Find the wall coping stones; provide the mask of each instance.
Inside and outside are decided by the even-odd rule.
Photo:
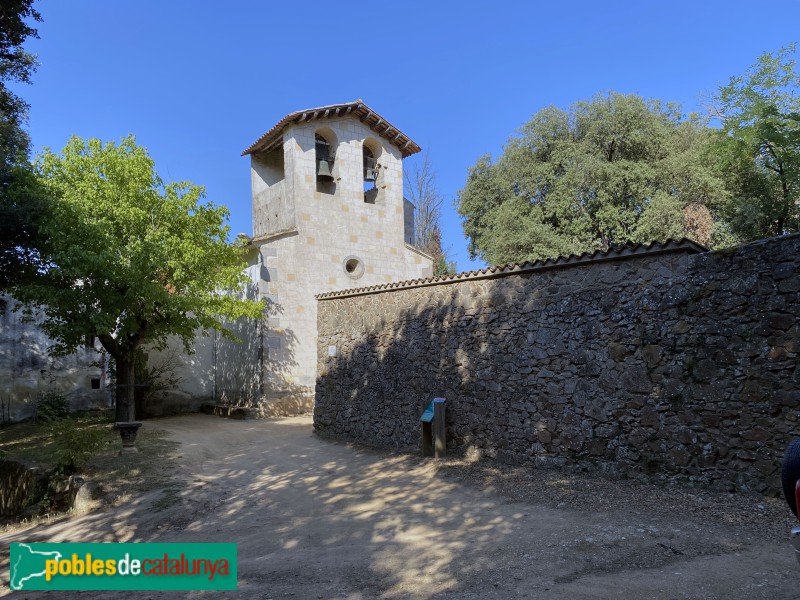
[[[486,279],[559,268],[566,268],[611,261],[616,261],[647,256],[677,253],[695,254],[706,253],[708,249],[686,238],[678,240],[668,240],[664,242],[653,242],[649,244],[637,244],[567,256],[491,267],[475,271],[463,272],[458,274],[394,282],[366,287],[334,291],[316,295],[317,300],[324,300],[385,292],[394,290],[452,283],[465,280]]]
[[[433,257],[422,250],[410,244],[406,243],[405,248],[429,260],[434,261]]]
[[[447,424],[448,451],[537,467],[554,466],[664,481],[676,479],[729,491],[746,490],[771,494],[780,492],[781,456],[800,428],[800,233],[711,252],[681,241],[524,264],[326,295],[337,300],[318,303],[318,372],[313,425],[319,433],[386,448],[411,449],[420,443],[418,416],[432,396],[448,397]]]

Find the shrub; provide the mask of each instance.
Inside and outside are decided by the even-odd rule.
[[[73,419],[54,420],[47,426],[56,446],[57,467],[66,472],[73,472],[84,465],[105,444],[107,437],[107,431],[101,427],[88,427]]]
[[[41,393],[38,398],[36,404],[36,420],[46,422],[54,421],[66,418],[69,413],[69,407],[68,402],[64,394],[59,391],[53,390],[48,390]]]

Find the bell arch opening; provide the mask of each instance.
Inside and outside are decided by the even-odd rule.
[[[322,193],[333,195],[336,193],[337,168],[336,163],[336,151],[338,143],[334,132],[329,127],[318,128],[315,132],[315,169],[316,191]]]
[[[379,180],[382,166],[379,160],[382,154],[383,149],[381,144],[372,138],[367,138],[362,145],[362,168],[363,182],[364,202],[371,204],[378,204],[382,197],[381,191],[384,187]]]

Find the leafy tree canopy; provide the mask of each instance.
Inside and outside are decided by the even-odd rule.
[[[30,139],[24,128],[28,106],[22,99],[7,88],[6,83],[12,81],[28,83],[36,65],[35,57],[21,47],[27,37],[38,37],[37,32],[26,20],[41,21],[41,15],[31,7],[33,0],[4,0],[0,5],[0,290],[4,290],[28,272],[35,270],[38,256],[37,249],[40,238],[35,218],[45,210],[46,198],[31,171],[28,159]]]
[[[35,57],[23,49],[22,45],[28,37],[38,37],[37,30],[27,23],[26,18],[41,22],[41,15],[31,7],[33,0],[4,0],[0,5],[0,167],[4,172],[12,165],[16,164],[19,153],[27,154],[29,139],[21,128],[26,117],[27,105],[24,101],[7,89],[6,82],[13,81],[28,83],[36,65]]]
[[[534,259],[608,247],[628,242],[688,236],[709,244],[716,230],[712,216],[727,196],[721,181],[708,167],[709,160],[704,151],[710,133],[697,116],[683,117],[679,106],[611,92],[574,105],[567,111],[552,107],[541,110],[507,144],[497,162],[485,155],[471,168],[465,187],[458,193],[457,208],[462,217],[471,255],[495,264]]]
[[[59,155],[47,150],[37,161],[37,170],[53,200],[40,225],[50,241],[45,258],[46,265],[32,282],[17,286],[12,292],[19,300],[44,311],[43,329],[56,343],[55,352],[68,353],[77,348],[89,334],[97,336],[107,351],[116,359],[119,384],[128,385],[134,382],[133,363],[142,344],[163,347],[169,336],[178,336],[188,348],[198,330],[224,330],[222,318],[258,317],[261,313],[261,304],[220,292],[241,290],[247,281],[243,273],[245,247],[240,242],[228,244],[227,208],[201,202],[205,190],[188,182],[164,184],[157,174],[151,156],[129,136],[117,144],[73,137]],[[118,420],[129,420],[127,397],[118,395]]]
[[[800,230],[800,76],[796,73],[795,46],[791,45],[774,54],[765,53],[741,76],[732,77],[727,85],[720,88],[714,99],[712,114],[721,120],[721,130],[713,149],[731,194],[731,201],[726,207],[725,215],[735,233],[743,240],[752,240]]]

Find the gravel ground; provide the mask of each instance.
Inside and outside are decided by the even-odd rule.
[[[461,460],[449,460],[437,469],[440,474],[449,480],[490,489],[511,501],[541,504],[554,508],[566,508],[589,512],[616,511],[624,508],[625,512],[640,518],[685,518],[689,516],[704,523],[749,528],[760,538],[778,543],[787,542],[789,528],[797,525],[783,498],[769,497],[753,493],[729,493],[712,491],[702,486],[691,486],[678,482],[658,483],[567,473],[556,471],[470,462]]]
[[[797,599],[799,569],[788,541],[791,516],[781,500],[754,495],[721,493],[675,485],[669,486],[455,460],[439,461],[376,451],[323,440],[313,434],[309,417],[264,421],[234,421],[196,415],[151,421],[145,426],[161,429],[179,445],[175,481],[165,492],[150,492],[122,507],[0,536],[0,541],[92,541],[237,542],[239,560],[239,589],[225,596],[276,600],[280,598],[403,599],[609,598],[632,599]],[[126,598],[216,597],[214,593],[180,592],[114,594]],[[81,593],[80,598],[112,598],[111,593]],[[21,592],[14,597],[39,597]]]

